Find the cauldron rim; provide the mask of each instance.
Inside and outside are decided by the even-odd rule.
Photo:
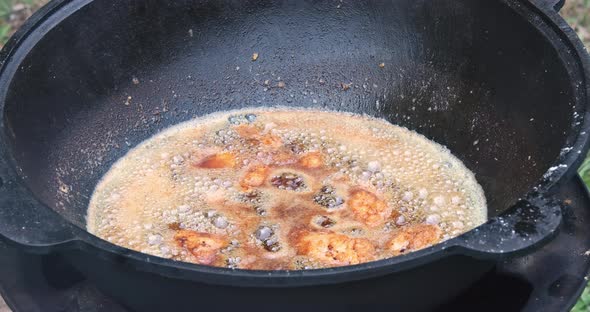
[[[323,269],[288,271],[275,271],[231,269],[198,265],[161,258],[126,249],[96,237],[77,225],[65,219],[47,205],[39,204],[49,210],[63,222],[62,226],[72,233],[72,237],[61,240],[58,244],[32,243],[24,244],[20,242],[21,247],[37,252],[45,252],[76,249],[94,252],[98,256],[115,261],[132,263],[134,268],[181,279],[205,280],[207,283],[224,285],[228,284],[246,286],[253,284],[271,287],[329,284],[358,280],[409,269],[453,254],[481,256],[485,258],[490,254],[472,252],[461,241],[482,227],[477,228],[458,237],[425,249],[401,256],[355,265]],[[568,166],[565,170],[549,171],[535,189],[534,193],[549,194],[568,181],[576,174],[576,168],[580,165],[589,146],[590,124],[589,98],[590,92],[590,61],[580,40],[566,22],[545,0],[498,0],[513,8],[517,8],[530,25],[545,34],[552,31],[561,41],[546,39],[552,43],[560,56],[573,52],[585,89],[581,91],[585,97],[578,100],[578,112],[583,120],[577,131],[571,131],[573,145],[565,147],[572,148],[561,155],[553,164]],[[0,53],[0,98],[3,107],[9,85],[20,62],[44,35],[65,19],[94,0],[54,0],[34,14],[8,42]],[[14,170],[16,164],[10,155],[6,138],[0,137],[0,144],[3,148],[3,157],[12,163],[9,170]],[[492,258],[497,260],[510,252],[497,250]],[[15,171],[9,177],[23,183]],[[539,242],[550,239],[550,234],[540,238]],[[31,190],[25,186],[29,196],[36,197]],[[0,232],[0,236],[11,241],[12,239]],[[186,272],[194,272],[195,276],[189,276]],[[491,222],[495,222],[498,218],[492,218]],[[561,48],[554,45],[564,44]],[[5,128],[3,119],[1,126]]]

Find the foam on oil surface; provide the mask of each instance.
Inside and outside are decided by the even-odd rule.
[[[88,211],[87,227],[90,232],[113,243],[149,254],[190,262],[247,269],[301,269],[351,264],[388,257],[425,247],[411,240],[422,240],[421,232],[408,230],[413,226],[425,224],[435,226],[441,233],[436,242],[456,236],[483,223],[488,215],[485,197],[473,174],[446,148],[414,132],[379,119],[346,113],[277,108],[273,109],[249,109],[214,114],[176,125],[146,140],[115,163],[99,183],[92,197]],[[383,207],[367,211],[351,208],[356,190],[362,190],[378,200],[368,204],[385,203]],[[191,235],[209,235],[220,242],[199,241],[201,245],[189,245],[190,239],[178,235],[185,229]],[[258,168],[264,178],[260,185],[244,185],[244,176]],[[302,240],[327,251],[328,263],[307,250]],[[217,165],[212,155],[231,157],[231,161]],[[409,241],[401,245],[390,242],[401,237]],[[342,250],[333,240],[346,240]],[[360,243],[369,245],[369,249],[356,248]],[[319,240],[308,233],[324,235]],[[361,257],[361,253],[370,253],[370,257]],[[199,166],[208,160],[210,166]],[[204,253],[208,247],[214,253]]]

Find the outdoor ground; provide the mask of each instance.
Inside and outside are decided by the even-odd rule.
[[[2,47],[6,41],[33,12],[49,0],[0,0],[0,47]],[[561,13],[568,22],[576,31],[590,51],[590,0],[566,0],[566,4]],[[572,312],[590,312],[590,287],[587,287]],[[580,174],[590,188],[590,156],[580,168]],[[9,312],[1,297],[0,299],[0,312]]]

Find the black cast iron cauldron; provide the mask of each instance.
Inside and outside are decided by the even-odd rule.
[[[559,205],[550,196],[572,177],[587,148],[589,124],[590,63],[581,43],[556,11],[556,1],[526,0],[402,0],[376,1],[328,0],[324,1],[194,0],[163,1],[147,0],[54,0],[31,18],[2,51],[0,81],[1,124],[0,195],[0,236],[9,242],[36,253],[60,252],[105,291],[135,310],[195,310],[202,304],[215,303],[218,307],[241,303],[310,302],[337,303],[362,302],[389,303],[406,310],[428,309],[456,295],[503,258],[537,249],[559,229],[562,213]],[[180,263],[124,249],[92,236],[84,230],[86,208],[94,186],[112,163],[136,144],[170,125],[219,110],[272,105],[311,107],[367,113],[413,129],[449,147],[476,174],[486,193],[491,221],[465,234],[427,249],[399,257],[354,266],[308,271],[243,271]],[[255,52],[261,56],[254,63],[250,58]],[[286,88],[272,87],[281,80]],[[340,85],[352,83],[346,91]]]

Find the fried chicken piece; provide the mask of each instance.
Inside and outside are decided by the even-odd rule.
[[[378,226],[385,220],[389,213],[387,205],[384,201],[380,199],[373,193],[363,190],[356,190],[351,192],[348,201],[348,207],[351,208],[354,214],[357,219],[372,227]]]
[[[240,185],[245,189],[249,189],[251,187],[257,187],[262,185],[265,181],[268,175],[269,168],[263,166],[259,166],[251,169],[247,171],[240,181]]]
[[[206,157],[194,166],[201,168],[215,169],[224,168],[233,168],[236,164],[236,160],[234,155],[230,153],[226,152],[210,155]]]
[[[180,230],[175,234],[174,239],[178,245],[187,249],[196,259],[196,263],[201,264],[210,265],[217,259],[218,251],[228,245],[227,241],[223,236],[207,233],[198,232],[190,230]]]
[[[291,151],[285,148],[279,148],[275,150],[271,153],[271,155],[272,161],[274,165],[282,166],[292,164],[296,162],[297,162],[297,158],[295,157]]]
[[[317,232],[309,232],[299,237],[296,246],[298,254],[305,255],[328,266],[337,266],[357,264],[373,260],[375,256],[375,250],[370,241],[360,238],[352,238],[342,234]]]
[[[259,134],[261,130],[254,126],[250,125],[242,124],[243,125],[235,126],[234,129],[237,133],[237,134],[243,138],[250,139],[248,138],[253,138]]]
[[[269,131],[263,130],[251,125],[240,125],[235,128],[236,132],[250,144],[256,145],[261,148],[262,152],[269,153],[260,160],[264,162],[268,162],[279,166],[296,163],[298,160],[288,146],[284,146],[282,139],[278,136],[273,134]]]
[[[310,152],[299,159],[299,164],[303,167],[311,169],[319,168],[323,165],[323,161],[322,156],[319,152]]]
[[[281,147],[283,143],[281,139],[279,137],[269,133],[259,136],[258,140],[264,145],[269,147],[276,148]]]
[[[267,147],[277,148],[282,146],[283,142],[279,137],[267,132],[268,133],[263,133],[260,129],[254,126],[250,125],[240,125],[235,127],[235,131],[243,138],[252,143],[259,144],[263,145]]]
[[[427,224],[418,224],[416,225],[411,225],[401,228],[388,243],[388,248],[397,255],[398,255],[407,251],[413,251],[425,248],[439,242],[441,237],[442,232],[439,226]]]

